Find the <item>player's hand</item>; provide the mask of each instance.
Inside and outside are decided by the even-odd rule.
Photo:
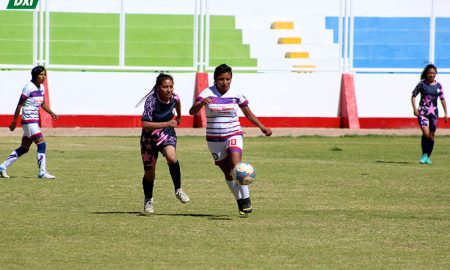
[[[212,99],[208,97],[209,98],[205,98],[202,102],[203,105],[205,105],[213,103],[213,100]]]
[[[419,116],[419,113],[417,109],[415,109],[414,112],[413,112],[415,116]]]
[[[54,120],[58,120],[58,116],[56,114],[52,114],[52,116]]]
[[[447,124],[448,120],[448,116],[446,114],[444,117],[444,120]]]
[[[178,123],[176,120],[171,120],[167,122],[169,128],[170,127],[176,127]]]
[[[16,121],[12,121],[12,122],[9,126],[10,131],[14,131],[16,127]]]
[[[264,128],[260,130],[267,136],[271,136],[272,134],[272,130],[269,128]]]

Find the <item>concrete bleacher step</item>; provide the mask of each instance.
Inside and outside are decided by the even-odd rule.
[[[283,44],[281,45],[290,44],[301,44],[302,42],[302,41],[301,37],[282,37],[278,38],[277,44]]]
[[[316,15],[312,16],[307,15],[298,17],[280,16],[261,16],[255,15],[251,19],[240,16],[236,16],[236,25],[242,29],[242,41],[250,45],[250,56],[258,60],[258,68],[264,70],[302,70],[329,69],[338,69],[339,63],[339,46],[333,43],[333,30],[326,29],[325,24],[325,17]]]
[[[251,57],[259,58],[264,57],[278,57],[282,56],[287,52],[300,51],[304,51],[309,52],[311,58],[339,58],[339,46],[336,44],[285,44],[282,45],[278,44],[271,44],[261,43],[259,44],[251,46]]]
[[[310,58],[309,52],[305,51],[293,51],[291,52],[286,52],[284,55],[285,59],[286,58],[292,59],[291,58],[295,59],[299,58],[306,59]]]
[[[301,65],[305,68],[310,69],[314,68],[316,70],[337,70],[340,66],[340,62],[334,59],[312,59],[314,60],[308,59],[284,59],[284,61],[279,61],[279,59],[269,58],[264,58],[262,59],[258,59],[257,67],[262,70],[281,70],[286,71],[290,70],[301,69]]]
[[[279,30],[287,30],[294,29],[294,22],[290,21],[276,21],[271,24],[270,29]]]
[[[333,30],[325,29],[320,30],[316,29],[304,29],[282,30],[278,30],[268,29],[264,30],[260,29],[252,29],[242,28],[242,39],[244,43],[249,43],[252,41],[258,40],[260,42],[272,43],[275,39],[275,44],[279,38],[290,37],[300,37],[303,44],[304,43],[332,44],[333,44]]]
[[[307,15],[291,16],[287,16],[284,14],[269,14],[271,15],[263,14],[252,14],[252,16],[245,15],[245,16],[236,15],[236,27],[241,29],[248,28],[257,30],[258,29],[264,30],[269,29],[274,22],[294,22],[294,28],[309,29],[325,29],[325,17],[321,15]]]

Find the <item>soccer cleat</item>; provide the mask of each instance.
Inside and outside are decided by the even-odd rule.
[[[50,174],[47,172],[41,174],[40,175],[39,173],[38,178],[43,179],[53,179],[57,178],[55,176]]]
[[[422,154],[422,155],[419,162],[422,164],[427,164],[428,157],[426,153]]]
[[[0,177],[5,178],[11,178],[7,175],[6,166],[2,165],[0,165],[0,166]]]
[[[432,162],[430,158],[428,156],[425,161],[425,164],[432,164]]]
[[[243,211],[243,199],[238,199],[237,201],[239,212],[240,215],[243,216],[247,214]]]
[[[144,213],[154,213],[154,207],[153,198],[149,199],[145,197],[144,200]]]
[[[243,206],[242,204],[243,210],[243,212],[247,214],[252,212],[252,207],[250,198],[244,198],[243,201]]]
[[[176,190],[175,195],[178,200],[183,203],[187,203],[190,202],[190,199],[186,193],[185,194],[181,188],[180,188]]]

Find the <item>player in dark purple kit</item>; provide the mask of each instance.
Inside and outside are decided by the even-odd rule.
[[[174,128],[180,124],[181,110],[180,98],[173,92],[174,88],[174,82],[172,76],[162,73],[157,76],[155,87],[138,103],[138,105],[145,101],[144,110],[142,117],[141,152],[144,168],[144,175],[142,182],[145,197],[144,200],[144,213],[154,213],[153,190],[155,175],[155,170],[159,151],[165,157],[169,167],[169,171],[174,185],[176,198],[183,203],[187,203],[191,200],[183,191],[181,187],[181,177],[180,166],[176,154],[176,146],[177,140],[176,133]],[[174,119],[174,109],[176,112],[176,119]]]
[[[445,122],[448,122],[446,103],[444,96],[442,85],[438,82],[435,79],[437,72],[437,68],[433,64],[429,64],[424,69],[421,75],[421,80],[413,90],[411,99],[414,115],[418,117],[418,122],[421,128],[422,132],[421,147],[422,145],[422,155],[420,159],[420,164],[432,164],[430,157],[434,146],[434,137],[438,121],[438,98],[440,99],[444,112],[444,118]],[[421,96],[418,109],[416,106],[416,97],[420,92]]]

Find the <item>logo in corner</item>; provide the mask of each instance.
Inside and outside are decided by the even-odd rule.
[[[39,0],[9,0],[9,2],[7,8],[8,9],[35,9]]]

